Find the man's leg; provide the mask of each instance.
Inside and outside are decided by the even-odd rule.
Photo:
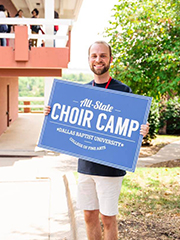
[[[96,189],[95,183],[93,177],[85,174],[79,174],[78,184],[77,203],[77,207],[80,209],[84,211],[84,217],[88,239],[89,240],[101,240],[101,229],[99,215],[99,207]]]
[[[88,240],[101,240],[101,229],[99,217],[99,210],[84,210],[84,217],[86,225],[86,229],[88,238]],[[113,240],[115,239],[110,239]]]
[[[123,179],[123,175],[122,177],[96,177],[96,186],[99,203],[99,210],[101,214],[101,217],[104,228],[104,240],[117,240],[118,238],[118,231],[116,219],[116,215],[118,214],[118,201],[121,188]]]
[[[104,226],[104,240],[118,240],[118,230],[117,226],[116,215],[114,216],[106,216],[102,214],[101,215],[102,222]]]

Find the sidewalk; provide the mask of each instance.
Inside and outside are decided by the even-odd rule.
[[[137,163],[137,167],[147,167],[147,166],[155,163],[168,161],[171,160],[175,160],[180,159],[180,141],[175,141],[177,142],[172,142],[172,143],[167,145],[159,150],[156,154],[149,157],[141,158],[139,158]]]
[[[65,184],[64,179],[66,179],[68,174],[67,170],[64,166],[68,163],[70,172],[75,171],[76,169],[76,160],[64,155],[61,156],[52,156],[36,157],[29,159],[17,159],[12,166],[5,166],[6,158],[0,158],[0,162],[4,162],[2,167],[0,167],[0,189],[1,193],[0,204],[0,223],[1,227],[0,234],[0,239],[6,240],[29,240],[50,239],[69,240],[76,239],[75,237],[76,233],[73,228],[71,216],[73,215],[70,211],[68,203],[69,200],[66,192],[69,191],[67,184]]]
[[[87,240],[82,211],[76,209],[76,183],[73,174],[77,169],[77,158],[66,155],[55,153],[51,151],[47,151],[36,147],[43,120],[43,114],[20,114],[19,117],[0,138],[0,190],[1,194],[0,203],[0,239],[7,240],[66,240]],[[171,160],[180,159],[180,140],[162,148],[156,155],[145,158],[139,158],[137,165],[139,167],[143,167],[154,163]]]
[[[34,150],[36,146],[39,136],[40,133],[44,115],[42,114],[28,114],[30,113],[25,114],[21,113],[23,114],[19,114],[19,116],[7,130],[7,131],[0,136],[0,156],[4,155],[17,156],[30,156],[32,157],[37,155]],[[39,155],[43,155],[43,153],[39,151]]]
[[[64,240],[78,240],[80,239],[87,240],[83,218],[83,212],[76,209],[76,184],[74,178],[73,173],[77,168],[77,159],[67,155],[56,153],[37,148],[36,146],[40,132],[43,119],[43,114],[20,114],[19,117],[0,138],[0,190],[1,194],[0,203],[0,223],[1,227],[0,232],[0,239],[7,240]]]

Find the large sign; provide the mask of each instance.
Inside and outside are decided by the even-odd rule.
[[[140,128],[141,124],[146,124],[152,99],[148,97],[117,91],[80,84],[58,80],[55,79],[53,85],[48,105],[51,105],[51,111],[49,115],[45,117],[38,146],[44,148],[82,158],[86,160],[121,169],[131,171],[135,170],[136,165],[143,137],[140,134]]]

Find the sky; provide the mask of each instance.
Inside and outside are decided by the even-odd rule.
[[[80,72],[90,72],[88,62],[88,54],[87,54],[89,46],[95,41],[99,40],[103,40],[108,41],[102,35],[104,28],[108,26],[108,21],[110,20],[112,13],[112,9],[114,5],[118,3],[118,0],[83,0],[83,2],[76,22],[74,22],[72,30],[71,53],[71,60],[69,64],[69,70],[65,72],[71,72],[76,70],[76,69]]]

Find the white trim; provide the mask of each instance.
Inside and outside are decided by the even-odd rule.
[[[25,24],[34,25],[66,25],[70,26],[74,24],[72,23],[75,22],[71,19],[56,19],[48,20],[44,18],[0,18],[0,24],[15,25],[22,24],[27,25]]]
[[[33,7],[34,8],[31,0],[25,0],[26,3],[30,12],[31,8],[33,11]]]
[[[61,17],[64,13],[64,4],[63,0],[60,0],[59,7],[59,14]]]
[[[44,97],[18,97],[18,101],[44,101]]]
[[[75,20],[77,20],[79,12],[80,11],[83,0],[76,0],[76,3],[74,11]]]
[[[44,110],[44,105],[18,105],[18,108],[43,108]]]

